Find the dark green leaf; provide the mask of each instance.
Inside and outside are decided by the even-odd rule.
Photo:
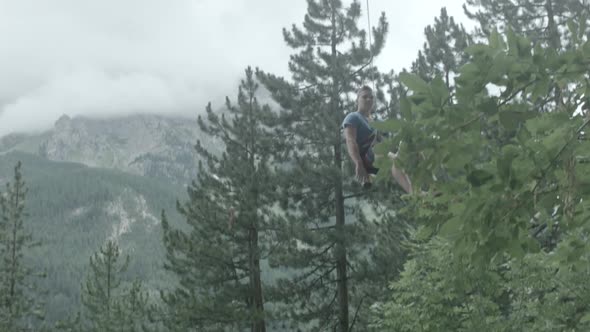
[[[408,99],[405,96],[400,98],[400,112],[403,118],[408,121],[412,119],[412,106]]]
[[[472,185],[475,187],[478,187],[483,185],[494,178],[494,175],[487,171],[477,169],[479,170],[474,170],[470,173],[467,176],[467,181]]]
[[[511,130],[518,128],[518,126],[527,120],[536,117],[537,113],[530,111],[519,111],[507,110],[499,112],[499,121],[506,129]]]
[[[429,89],[428,85],[423,79],[416,75],[405,72],[399,75],[399,80],[411,90],[415,92],[424,93],[428,93]]]
[[[388,120],[380,122],[375,122],[371,123],[372,126],[377,129],[384,132],[399,132],[403,126],[405,122],[397,119],[388,119]]]
[[[502,150],[502,154],[498,157],[497,162],[498,176],[499,174],[500,179],[507,182],[510,178],[512,163],[514,159],[518,154],[518,148],[513,145],[507,145]]]
[[[497,102],[495,99],[491,98],[485,100],[479,105],[479,109],[484,113],[489,116],[491,116],[497,113],[499,109],[498,110]]]
[[[450,219],[441,226],[439,233],[439,235],[447,238],[452,240],[456,238],[461,233],[462,229],[462,220],[463,219],[458,216],[456,216]]]

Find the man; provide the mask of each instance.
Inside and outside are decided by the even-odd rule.
[[[357,93],[357,111],[349,113],[345,118],[342,124],[346,141],[348,153],[355,165],[356,179],[366,187],[371,185],[369,174],[376,174],[379,170],[373,166],[375,160],[375,156],[372,149],[376,136],[375,130],[370,126],[369,121],[374,103],[374,98],[372,89],[367,86],[362,86]],[[412,188],[411,183],[407,175],[402,170],[395,168],[395,161],[391,169],[392,175],[399,185],[408,193],[412,194]],[[395,155],[391,154],[392,159],[395,159]]]

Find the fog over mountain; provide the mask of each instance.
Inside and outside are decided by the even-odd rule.
[[[55,124],[53,128],[41,134],[11,134],[0,138],[0,154],[16,151],[27,152],[53,161],[81,163],[87,166],[119,170],[128,173],[162,179],[178,185],[187,185],[196,175],[199,157],[194,149],[197,140],[215,152],[220,145],[200,133],[196,119],[169,116],[147,115],[132,115],[110,119],[96,119],[81,117],[71,118],[64,114]]]
[[[0,0],[0,37],[2,41],[0,104],[0,136],[13,132],[40,132],[50,129],[62,115],[101,118],[119,117],[136,113],[179,115],[194,117],[205,108],[207,102],[221,103],[224,96],[233,96],[244,69],[248,64],[281,75],[287,75],[287,64],[291,51],[283,42],[282,29],[302,22],[306,6],[306,1],[290,1],[287,9],[284,2],[269,0],[237,0],[233,1],[193,0],[167,1],[163,0],[87,1],[62,0],[46,1],[24,0]],[[462,18],[461,1],[418,0],[410,2],[370,0],[370,18],[375,25],[381,12],[385,12],[391,25],[384,52],[374,63],[384,70],[399,70],[411,64],[424,40],[422,30],[439,14],[441,5],[447,6],[450,15]],[[362,8],[366,12],[366,1],[360,1]],[[364,17],[361,26],[369,26]]]

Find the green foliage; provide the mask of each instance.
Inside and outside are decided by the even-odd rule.
[[[391,285],[391,289],[395,295],[389,302],[374,307],[379,314],[373,327],[377,331],[473,331],[477,330],[488,331],[500,331],[504,324],[501,313],[506,296],[505,290],[500,287],[501,276],[497,269],[489,268],[481,269],[470,266],[468,262],[457,260],[453,255],[451,246],[445,241],[437,240],[426,243],[417,243],[411,260],[407,262],[399,280]]]
[[[412,258],[406,265],[400,279],[391,285],[394,296],[387,302],[375,306],[375,320],[372,328],[377,331],[512,331],[556,331],[585,330],[589,329],[588,314],[590,304],[587,299],[590,289],[584,281],[590,276],[587,267],[588,258],[587,249],[578,257],[577,267],[564,267],[554,255],[543,252],[527,255],[520,259],[506,259],[503,264],[494,264],[490,266],[476,268],[468,262],[456,260],[448,241],[437,239],[426,243],[414,242],[415,248]],[[555,252],[560,252],[565,249],[559,246]]]
[[[587,246],[589,197],[585,185],[590,179],[585,160],[588,148],[584,133],[589,122],[586,110],[579,107],[585,102],[588,80],[578,64],[590,62],[589,42],[558,53],[546,46],[532,42],[509,31],[505,36],[493,32],[487,44],[476,44],[466,49],[472,59],[460,69],[453,94],[440,88],[440,83],[423,81],[416,75],[404,74],[400,78],[410,91],[402,101],[401,119],[392,119],[382,124],[382,129],[397,132],[384,146],[401,145],[398,162],[410,172],[414,185],[427,193],[411,197],[412,208],[421,225],[413,243],[412,256],[400,278],[392,284],[393,298],[381,305],[374,327],[378,330],[405,331],[533,331],[584,330],[588,328],[588,303],[583,295],[588,291],[577,278],[587,278]],[[580,92],[569,95],[568,101],[563,103],[547,98],[548,88],[554,84]]]
[[[449,233],[461,233],[455,242],[457,254],[489,259],[502,250],[535,250],[535,245],[528,240],[527,226],[538,208],[548,211],[558,204],[556,195],[549,192],[555,184],[562,182],[561,190],[568,190],[563,184],[567,177],[565,165],[571,152],[584,145],[582,141],[576,140],[584,126],[581,115],[573,114],[574,107],[563,107],[553,113],[538,113],[534,107],[538,94],[537,84],[544,84],[546,78],[557,81],[565,79],[572,84],[587,86],[582,72],[576,76],[559,64],[570,58],[573,50],[556,57],[552,53],[537,49],[544,61],[534,61],[530,53],[512,53],[509,43],[498,43],[497,47],[479,45],[469,51],[473,53],[473,60],[464,66],[456,80],[456,103],[439,104],[441,99],[449,100],[448,91],[441,90],[435,81],[427,84],[411,74],[401,76],[402,82],[408,85],[412,92],[403,103],[405,116],[399,120],[394,119],[382,125],[383,129],[394,128],[400,133],[385,144],[401,145],[400,163],[412,172],[412,180],[418,188],[435,188],[444,194],[430,202],[443,204],[431,209],[426,204],[421,213],[438,214],[442,218],[434,218],[425,226],[434,232],[442,227]],[[487,90],[492,81],[496,82],[497,95]],[[525,40],[517,37],[507,38],[525,45]],[[491,72],[502,63],[502,72]],[[497,75],[504,76],[503,82],[496,80]]]

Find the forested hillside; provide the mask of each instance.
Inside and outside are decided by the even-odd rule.
[[[163,269],[164,251],[161,240],[160,212],[163,208],[170,212],[170,220],[179,220],[175,210],[175,200],[186,196],[183,188],[165,182],[112,170],[92,168],[79,164],[50,161],[30,154],[15,152],[4,155],[0,159],[0,177],[3,187],[6,181],[12,181],[13,169],[18,160],[23,163],[22,171],[28,190],[26,201],[26,219],[24,225],[38,245],[24,252],[24,263],[39,273],[45,273],[47,277],[38,279],[39,288],[48,292],[43,296],[47,304],[47,320],[66,319],[80,304],[80,288],[89,267],[89,257],[109,239],[119,244],[123,254],[132,256],[126,276],[129,280],[140,277],[153,292],[166,286],[169,280]]]

